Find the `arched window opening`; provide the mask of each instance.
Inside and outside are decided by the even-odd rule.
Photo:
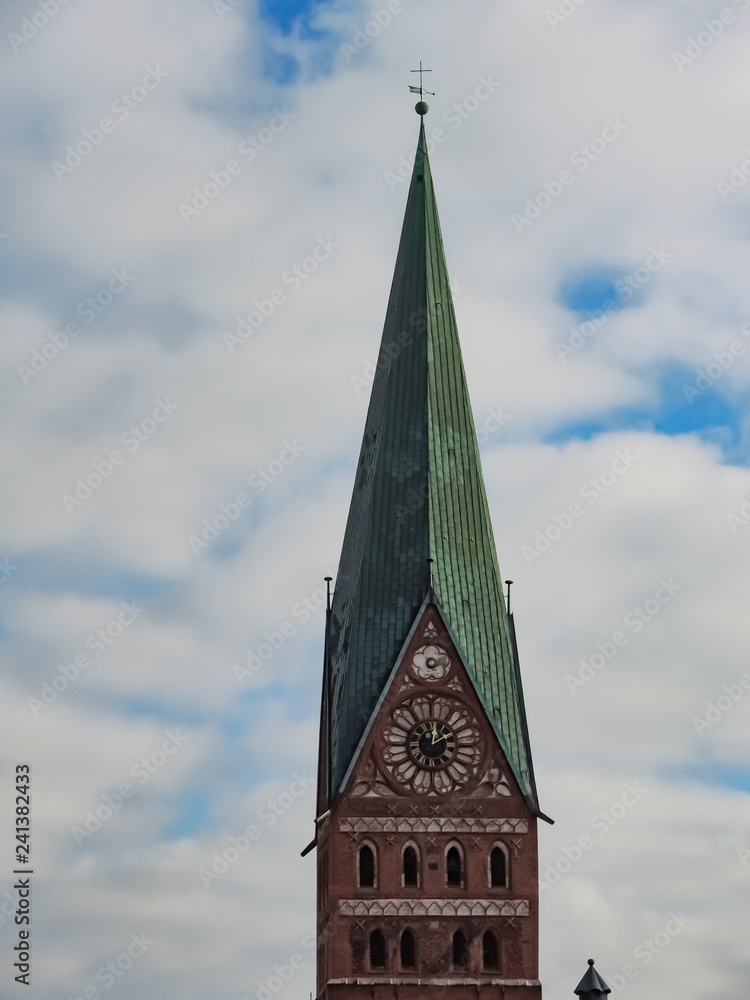
[[[454,846],[448,850],[446,857],[446,873],[448,886],[460,886],[462,883],[462,866],[461,855],[458,848]]]
[[[371,933],[369,943],[369,949],[370,965],[371,969],[385,969],[386,965],[386,945],[384,936],[380,930],[376,930]]]
[[[403,877],[405,886],[418,886],[418,857],[416,849],[410,845],[405,848],[403,855]]]
[[[483,967],[485,971],[499,971],[499,951],[497,938],[491,931],[487,931],[483,937]]]
[[[505,853],[500,847],[496,847],[491,851],[490,862],[490,883],[492,887],[501,887],[507,885],[506,857]]]
[[[468,949],[466,935],[460,930],[453,935],[452,950],[452,964],[455,969],[466,969],[468,965]]]
[[[404,970],[412,970],[416,968],[416,944],[414,936],[411,930],[405,929],[402,934],[400,941],[400,956],[401,968]]]
[[[360,887],[374,887],[375,883],[375,857],[372,849],[369,845],[365,845],[360,848],[359,855],[359,883]]]

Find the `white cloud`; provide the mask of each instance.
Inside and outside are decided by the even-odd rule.
[[[416,53],[431,68],[429,129],[444,128],[431,159],[451,276],[465,288],[455,302],[476,418],[501,405],[512,418],[486,440],[483,457],[502,571],[516,581],[513,594],[542,805],[558,824],[541,832],[541,863],[554,862],[634,780],[650,791],[543,899],[542,969],[546,990],[573,989],[591,952],[605,976],[634,961],[639,975],[629,988],[648,1000],[669,991],[693,1000],[739,990],[744,969],[743,892],[746,883],[748,704],[744,697],[700,735],[693,722],[746,672],[744,579],[750,527],[726,521],[750,495],[743,402],[750,366],[744,353],[690,407],[682,390],[738,338],[749,319],[746,185],[723,201],[717,189],[750,145],[744,114],[749,16],[735,3],[737,20],[681,74],[671,57],[717,13],[713,4],[585,3],[553,31],[544,0],[509,9],[481,0],[470,8],[413,0],[356,56],[335,50],[371,17],[369,5],[325,5],[315,19],[332,37],[278,36],[248,0],[222,20],[207,0],[164,4],[71,1],[16,54],[7,39],[37,7],[21,1],[3,9],[2,109],[10,138],[0,155],[8,191],[0,251],[11,259],[1,307],[5,493],[0,501],[0,554],[16,568],[1,585],[4,758],[31,760],[35,777],[37,987],[77,995],[141,931],[156,941],[117,989],[141,997],[251,996],[298,952],[307,964],[282,995],[304,998],[312,986],[312,958],[301,943],[314,924],[314,859],[297,857],[312,833],[313,797],[309,791],[208,890],[196,872],[315,762],[323,576],[335,572],[367,400],[350,382],[376,356],[407,186],[385,180],[413,150],[417,127],[405,90]],[[672,254],[631,307],[612,314],[564,364],[554,347],[586,319],[561,301],[562,286],[592,270],[623,277],[642,265],[654,245]],[[93,838],[77,846],[69,829],[177,726],[191,739]],[[61,181],[51,167],[140,82],[151,65],[169,74]],[[194,555],[189,541],[295,440],[305,448],[204,551]],[[26,700],[87,648],[92,665],[35,719]],[[510,220],[565,168],[576,180],[519,235]],[[116,617],[123,601],[142,605],[146,612],[98,657],[85,640]],[[70,514],[60,499],[115,449],[126,459]],[[692,922],[648,965],[632,956],[681,907]],[[276,290],[284,299],[231,354],[222,337]],[[617,115],[628,126],[584,172],[570,159]],[[585,512],[530,564],[522,552],[577,500]],[[282,87],[262,72],[269,46],[300,59],[300,82]],[[81,329],[26,385],[18,369],[75,320]],[[131,452],[121,439],[167,396],[179,407]],[[638,459],[591,503],[580,491],[628,448]],[[179,213],[232,159],[241,167],[189,223]],[[628,641],[573,694],[567,682],[620,630]],[[271,643],[287,620],[294,629],[242,686],[232,668]],[[286,276],[321,240],[340,244],[299,287]],[[86,305],[122,267],[135,276],[88,324]],[[664,579],[683,587],[636,631],[625,618],[654,598]],[[475,110],[468,98],[487,74],[501,83]]]

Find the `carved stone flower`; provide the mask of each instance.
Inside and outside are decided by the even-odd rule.
[[[415,671],[420,678],[427,681],[437,681],[445,677],[450,667],[451,661],[445,650],[435,645],[427,645],[420,648],[413,657],[413,663]]]

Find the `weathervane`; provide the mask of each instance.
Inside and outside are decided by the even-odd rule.
[[[420,80],[419,87],[409,86],[410,92],[420,94],[420,96],[427,94],[434,97],[434,92],[426,91],[423,87],[423,73],[433,71],[430,69],[423,69],[421,59],[420,61],[419,69],[412,70],[411,72],[418,73],[420,74]]]

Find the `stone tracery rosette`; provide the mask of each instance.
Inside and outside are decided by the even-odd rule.
[[[432,695],[425,694],[405,700],[393,710],[383,733],[386,746],[382,753],[382,759],[385,770],[395,781],[420,795],[444,794],[466,786],[476,778],[484,755],[481,729],[472,711],[459,700],[438,694]],[[445,767],[431,770],[418,766],[408,751],[409,734],[419,722],[433,719],[446,723],[454,732],[457,745],[456,755]]]
[[[396,793],[394,788],[388,787],[387,780],[376,763],[372,753],[370,752],[359,772],[352,794],[356,797],[368,797],[372,798],[386,796],[392,796]]]
[[[497,762],[493,762],[483,776],[481,781],[471,794],[474,796],[491,796],[496,795],[508,797],[512,794],[507,776]]]
[[[424,645],[412,656],[412,670],[421,681],[432,682],[443,680],[447,675],[451,666],[451,660],[447,652],[442,647],[435,645]]]

